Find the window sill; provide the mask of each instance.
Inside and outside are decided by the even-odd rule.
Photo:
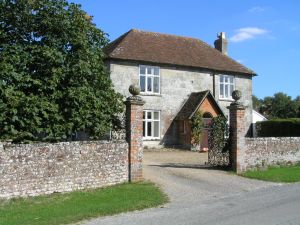
[[[144,138],[143,136],[143,141],[159,141],[162,139],[158,138]]]
[[[141,92],[140,95],[143,96],[153,96],[160,97],[163,96],[159,93],[149,93]]]
[[[220,98],[217,100],[221,101],[234,102],[234,99],[230,98]]]

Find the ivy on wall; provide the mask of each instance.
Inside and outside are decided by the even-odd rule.
[[[229,149],[229,131],[228,127],[227,120],[225,117],[221,116],[217,116],[212,119],[211,128],[209,136],[209,148],[211,149],[215,149],[223,152],[227,152]]]
[[[209,134],[209,139],[208,144],[209,142],[208,162],[210,165],[217,166],[226,166],[230,165],[229,154],[229,150],[230,144],[228,134],[229,136],[229,131],[226,118],[222,116],[218,116],[212,119],[211,128]]]
[[[202,131],[204,127],[203,117],[203,113],[200,111],[199,111],[195,113],[195,114],[192,118],[191,122],[192,132],[192,144],[196,145],[200,145],[202,136]]]

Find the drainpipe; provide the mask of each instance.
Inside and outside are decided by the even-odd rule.
[[[213,95],[216,99],[215,92],[215,87],[216,89],[215,84],[215,73],[211,74],[214,76],[212,76],[213,80]]]

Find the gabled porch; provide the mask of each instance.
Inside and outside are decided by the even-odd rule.
[[[178,114],[175,119],[176,127],[177,127],[178,141],[179,145],[185,148],[192,149],[200,151],[208,151],[208,133],[209,125],[213,117],[220,115],[225,116],[225,115],[221,108],[210,91],[206,90],[201,92],[195,92],[191,93],[189,97],[180,110]],[[202,138],[200,146],[192,146],[192,133],[191,120],[195,114],[200,111],[201,111],[203,115],[204,128],[202,132]]]

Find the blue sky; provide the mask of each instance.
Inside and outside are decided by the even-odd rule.
[[[154,0],[149,1],[125,0],[106,1],[88,0],[74,0],[73,2],[81,4],[83,9],[94,17],[93,21],[99,28],[109,34],[109,39],[113,40],[122,34],[133,28],[144,30],[185,36],[199,38],[212,46],[218,32],[222,31],[226,32],[226,36],[229,40],[228,52],[230,56],[256,72],[258,76],[253,78],[253,93],[260,98],[271,96],[277,92],[283,92],[294,98],[300,94],[300,1],[296,0],[267,0],[229,0],[225,1],[219,0]]]

